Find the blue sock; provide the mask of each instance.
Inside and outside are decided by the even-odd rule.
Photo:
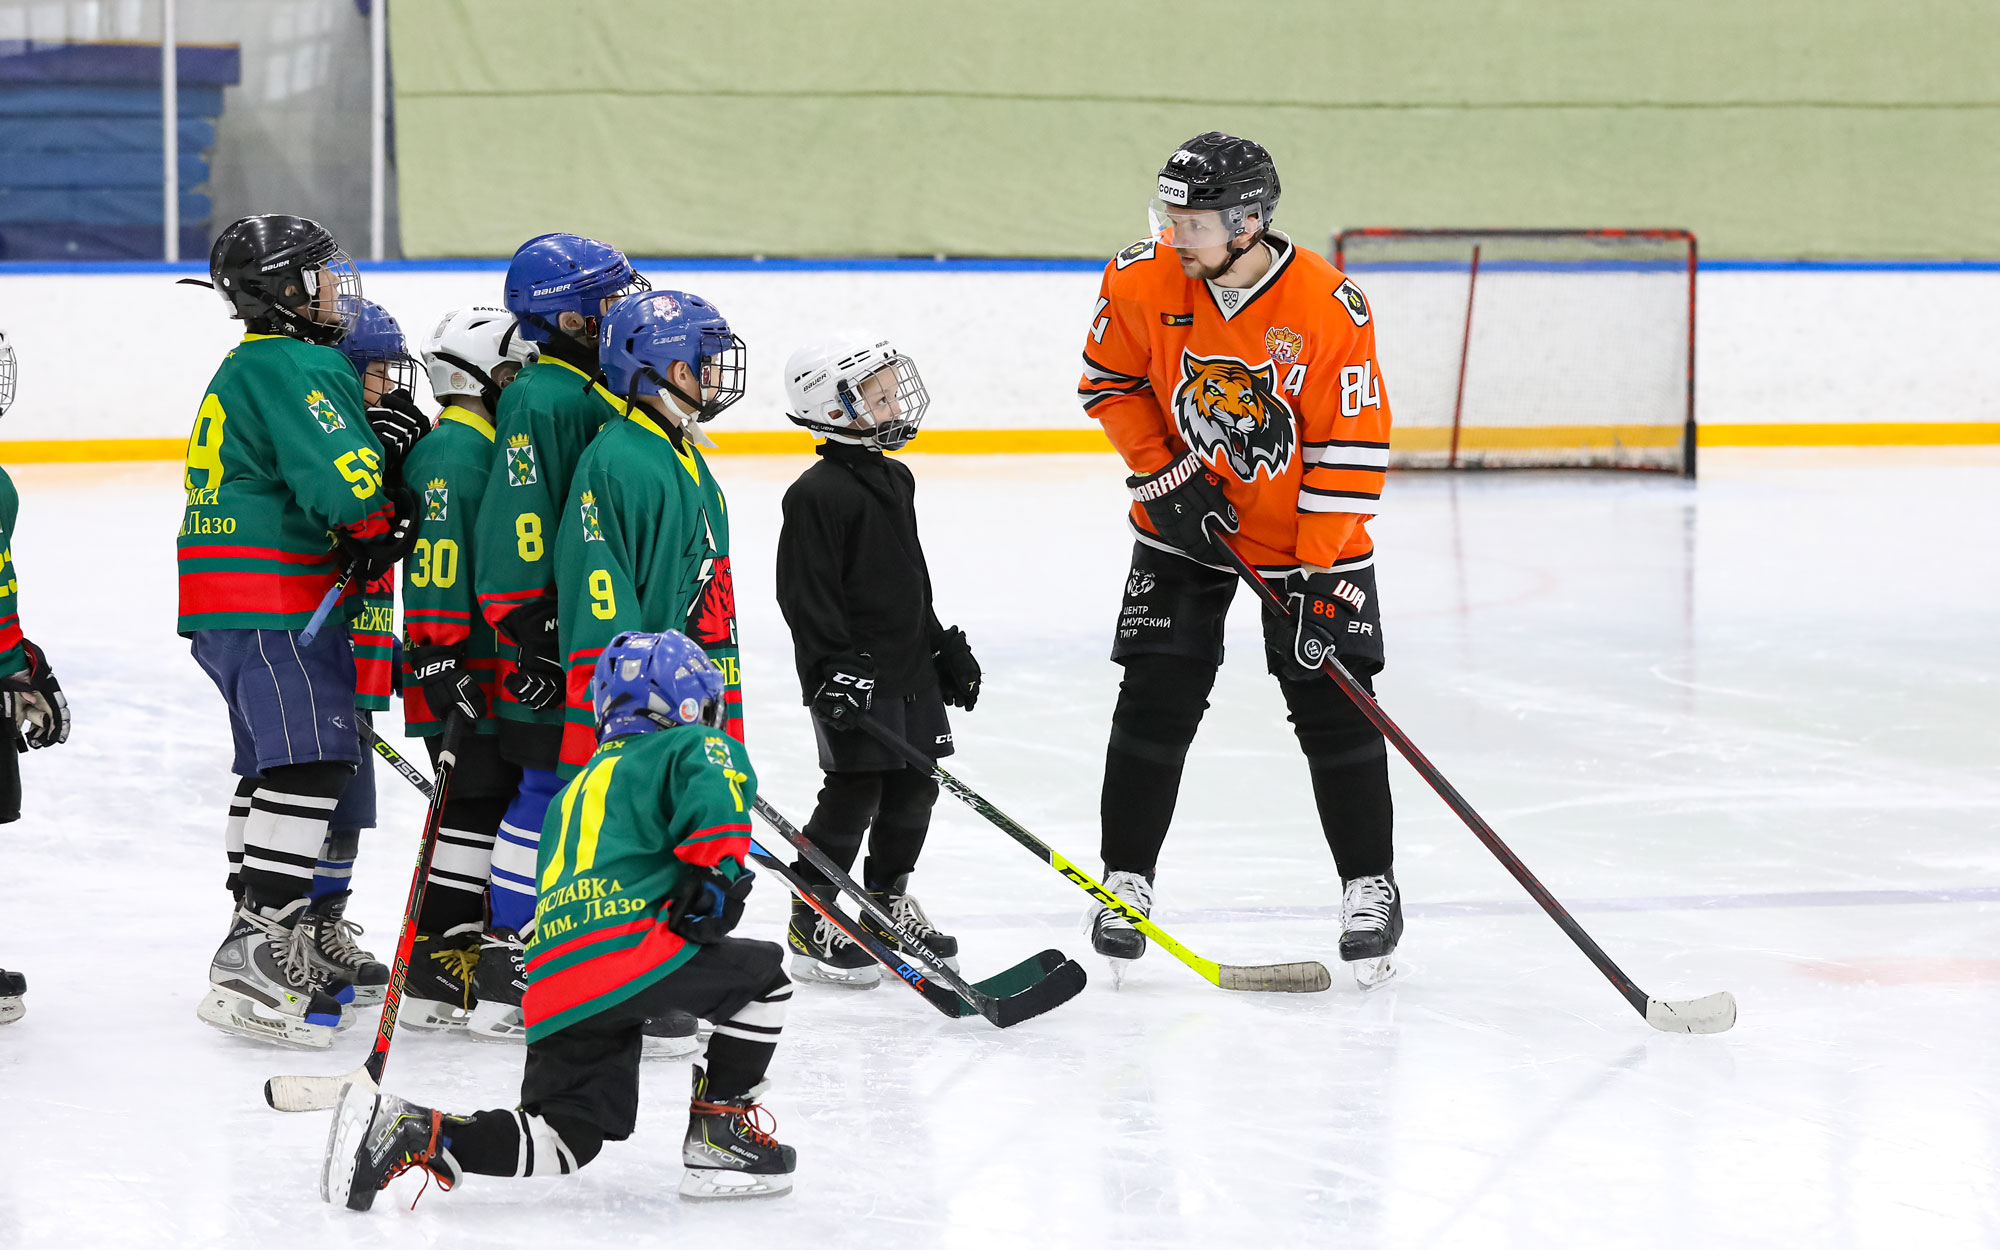
[[[490,906],[492,927],[524,934],[531,929],[537,900],[536,867],[541,829],[550,804],[563,786],[554,770],[523,769],[521,786],[501,822],[494,847],[490,871]]]
[[[350,889],[353,865],[358,852],[360,829],[348,830],[329,830],[317,863],[310,896],[315,899]]]

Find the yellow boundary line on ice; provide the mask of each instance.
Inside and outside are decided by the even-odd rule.
[[[1711,425],[1700,427],[1701,447],[1950,446],[2000,444],[2000,422],[1889,423],[1787,423]],[[913,450],[936,454],[1007,454],[1107,452],[1110,446],[1097,429],[941,430],[926,430]],[[1577,427],[1469,428],[1461,431],[1460,447],[1465,450],[1529,446],[1672,446],[1678,443],[1679,430],[1671,427]],[[181,460],[186,450],[182,439],[64,439],[60,440],[0,440],[0,464]],[[803,431],[723,431],[712,432],[721,454],[809,454],[811,437]],[[1412,450],[1442,450],[1446,432],[1428,427],[1397,430],[1393,445]]]

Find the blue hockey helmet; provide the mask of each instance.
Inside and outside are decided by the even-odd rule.
[[[561,312],[575,312],[586,321],[583,333],[571,336],[587,344],[596,341],[606,300],[650,289],[650,283],[632,267],[622,251],[600,241],[569,233],[549,233],[532,238],[517,249],[506,273],[504,307],[519,320],[522,338],[542,344],[559,331],[557,319]]]
[[[614,305],[606,317],[599,345],[600,366],[609,390],[622,397],[671,393],[706,423],[742,397],[746,388],[745,347],[718,309],[697,295],[664,290],[629,296]],[[669,380],[673,363],[686,363],[699,383],[700,395],[689,395]]]
[[[367,387],[368,366],[381,361],[385,367],[378,394],[367,401],[372,405],[383,395],[400,389],[413,394],[418,374],[418,365],[409,353],[403,331],[395,318],[374,301],[358,296],[344,301],[344,313],[350,318],[350,328],[335,346],[346,358]]]
[[[698,645],[676,629],[657,633],[621,632],[601,652],[594,669],[591,690],[600,741],[687,724],[722,725],[725,681],[721,670]]]

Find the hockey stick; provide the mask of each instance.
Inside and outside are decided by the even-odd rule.
[[[369,738],[375,749],[431,800],[401,927],[391,975],[386,988],[373,1049],[361,1068],[345,1075],[279,1075],[268,1079],[263,1090],[268,1104],[279,1111],[298,1112],[329,1109],[337,1105],[342,1087],[350,1083],[377,1088],[385,1071],[416,934],[416,924],[438,838],[445,801],[455,764],[456,718],[449,719],[435,784],[426,779],[364,721],[357,718],[363,736]]]
[[[1143,914],[1135,910],[1087,874],[870,715],[859,717],[860,726],[916,768],[928,769],[947,790],[1108,909],[1116,913],[1215,986],[1228,990],[1296,993],[1325,991],[1332,983],[1327,967],[1316,961],[1259,965],[1223,965],[1192,952]]]
[[[339,601],[351,586],[360,566],[356,563],[348,565],[340,578],[327,592],[299,636],[299,643],[303,646],[311,645]]]
[[[1087,980],[1083,968],[1057,950],[1047,950],[985,981],[970,984],[899,924],[891,914],[760,795],[753,809],[838,889],[853,897],[864,912],[898,934],[928,970],[930,977],[953,991],[962,1001],[954,1014],[977,1013],[1003,1029],[1056,1008],[1083,990]]]
[[[1422,777],[1642,1017],[1656,1029],[1675,1033],[1708,1034],[1729,1030],[1737,1020],[1735,997],[1728,990],[1692,1000],[1662,1000],[1649,997],[1619,968],[1390,717],[1329,649],[1320,667]],[[1267,611],[1288,624],[1294,622],[1292,611],[1264,579],[1211,527],[1208,532],[1240,575],[1261,598]]]

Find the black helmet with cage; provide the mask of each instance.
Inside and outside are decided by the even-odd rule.
[[[361,292],[360,275],[329,231],[313,219],[286,214],[260,214],[239,219],[219,232],[209,257],[211,282],[235,316],[254,332],[277,334],[326,345],[339,342],[351,327]]]
[[[1270,153],[1254,141],[1211,130],[1183,142],[1160,169],[1150,211],[1153,238],[1162,246],[1180,249],[1229,247],[1229,264],[1256,244],[1270,226],[1281,193],[1280,182]],[[1253,212],[1257,220],[1254,229],[1249,224]]]

